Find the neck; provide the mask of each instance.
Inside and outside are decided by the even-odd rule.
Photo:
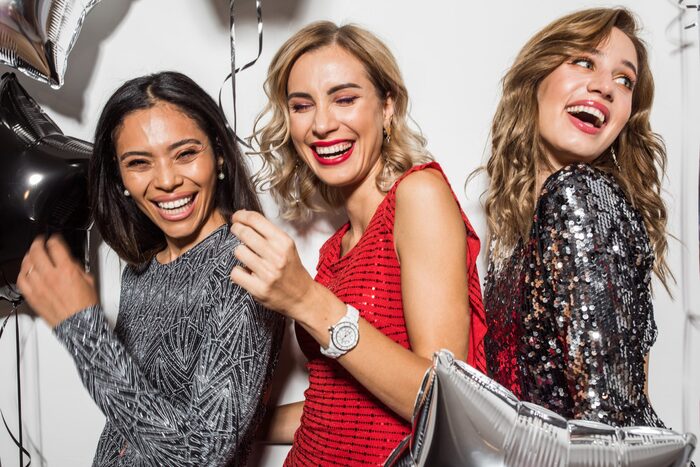
[[[383,169],[383,165],[379,160],[362,182],[358,185],[343,190],[343,195],[345,199],[344,205],[350,224],[351,244],[354,244],[366,230],[369,223],[377,207],[383,199],[385,194],[379,190],[376,184],[376,179]]]
[[[166,236],[166,248],[156,255],[156,260],[162,264],[166,264],[173,261],[208,237],[211,233],[222,225],[226,223],[224,216],[216,209],[206,222],[197,230],[192,235],[181,238],[175,238]]]

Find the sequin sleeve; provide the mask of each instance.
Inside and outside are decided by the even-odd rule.
[[[536,352],[543,359],[538,368],[540,378],[558,379],[556,372],[560,369],[563,373],[561,380],[568,390],[569,401],[561,406],[573,407],[570,416],[623,426],[650,409],[644,390],[645,380],[644,359],[655,334],[648,282],[653,257],[641,219],[612,178],[591,168],[582,167],[565,173],[548,181],[539,202],[535,221],[537,257],[541,258],[543,276],[540,288],[535,283],[532,315],[527,318],[536,321],[541,310],[554,308],[553,323],[541,327],[530,326],[547,334],[546,326],[552,328],[547,349],[543,348]],[[548,367],[548,362],[556,362],[561,351],[564,365],[553,364]],[[648,424],[662,423],[651,412]]]
[[[139,465],[219,465],[227,459],[239,457],[238,446],[251,435],[250,429],[259,413],[260,402],[276,358],[282,330],[282,320],[275,314],[257,305],[247,293],[228,279],[231,264],[224,262],[215,266],[205,294],[206,300],[198,304],[207,315],[206,323],[197,334],[203,336],[199,342],[180,342],[182,348],[193,349],[180,355],[151,355],[154,359],[193,358],[192,363],[184,366],[193,368],[191,397],[185,403],[178,396],[155,388],[119,339],[106,323],[102,310],[98,305],[88,308],[59,324],[54,331],[73,357],[84,384],[108,421],[125,439],[122,451],[130,450],[131,459],[139,459]]]

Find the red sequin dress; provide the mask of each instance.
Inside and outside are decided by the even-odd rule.
[[[296,431],[292,448],[285,462],[285,466],[312,465],[381,465],[390,453],[410,431],[410,425],[393,412],[364,388],[335,360],[322,356],[317,342],[298,325],[296,329],[298,342],[308,361],[309,381],[300,428]],[[355,247],[341,257],[341,240],[349,228],[349,223],[340,228],[321,248],[316,280],[334,293],[340,300],[357,308],[361,316],[383,333],[405,348],[410,348],[403,312],[399,263],[395,253],[393,232],[396,201],[396,190],[400,182],[411,173],[428,168],[437,169],[447,180],[438,163],[429,163],[411,168],[393,186],[377,208],[365,232]],[[466,216],[462,213],[467,232],[468,293],[471,312],[468,363],[481,371],[486,372],[483,339],[486,330],[484,312],[476,261],[480,246],[479,240]]]

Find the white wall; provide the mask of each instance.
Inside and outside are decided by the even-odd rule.
[[[380,35],[397,55],[413,101],[412,114],[428,138],[430,148],[446,171],[466,211],[480,235],[485,236],[485,221],[478,197],[484,187],[481,179],[463,189],[467,174],[485,161],[489,123],[498,99],[499,80],[527,38],[557,16],[583,7],[625,4],[637,12],[643,23],[657,86],[657,97],[653,115],[653,128],[665,137],[669,156],[667,198],[670,209],[669,230],[686,244],[671,240],[669,260],[677,280],[672,300],[658,284],[655,288],[656,316],[660,334],[651,356],[650,396],[658,412],[671,427],[700,432],[700,330],[685,324],[686,310],[699,314],[697,211],[698,137],[693,134],[698,127],[698,57],[697,28],[686,31],[681,27],[694,21],[693,13],[687,11],[679,23],[673,21],[679,10],[675,0],[605,1],[558,0],[479,2],[448,0],[440,2],[410,2],[395,0],[264,0],[265,48],[259,63],[238,76],[238,129],[244,135],[250,131],[253,118],[265,102],[261,86],[270,57],[286,37],[310,21],[321,19],[359,23]],[[90,140],[101,107],[114,89],[125,80],[146,73],[169,69],[186,72],[214,96],[229,69],[228,0],[106,0],[94,8],[70,57],[64,87],[58,92],[20,75],[20,81],[68,135]],[[26,347],[23,359],[25,432],[42,450],[48,466],[89,466],[104,420],[81,385],[70,359],[44,324],[25,317],[21,324]],[[0,408],[16,430],[13,328],[0,342]],[[286,342],[279,403],[301,400],[306,385],[302,359],[292,340]],[[118,304],[119,260],[104,245],[99,250],[101,291],[104,304],[114,318]],[[247,61],[256,51],[253,0],[238,0],[238,59]],[[318,248],[334,227],[321,220],[303,236],[293,231],[305,265],[313,272]],[[4,429],[0,428],[0,457],[3,466],[18,466],[18,457]],[[260,454],[259,465],[280,465],[287,447],[271,447]],[[690,46],[679,51],[680,34],[685,34]],[[267,198],[267,213],[274,218],[277,212]],[[225,106],[230,109],[230,91],[225,91]],[[32,465],[43,464],[35,450]]]

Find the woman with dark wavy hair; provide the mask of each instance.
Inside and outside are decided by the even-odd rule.
[[[589,9],[564,16],[542,29],[525,45],[503,80],[503,94],[492,124],[492,152],[486,168],[491,179],[485,204],[490,232],[489,270],[485,290],[488,326],[486,353],[491,375],[522,399],[537,403],[569,418],[587,419],[620,426],[639,425],[664,426],[650,405],[646,391],[646,358],[656,336],[649,281],[653,270],[665,284],[670,274],[666,261],[666,209],[660,195],[666,157],[663,141],[650,129],[649,118],[654,88],[645,46],[639,38],[635,18],[627,9]]]
[[[30,306],[51,325],[72,356],[87,389],[107,419],[93,463],[100,466],[165,465],[172,466],[243,465],[264,405],[262,401],[280,346],[283,318],[255,303],[249,293],[229,280],[229,271],[239,263],[230,253],[240,242],[229,230],[227,219],[236,209],[261,210],[232,134],[215,102],[194,81],[179,73],[165,72],[129,80],[110,97],[98,122],[89,173],[89,187],[95,222],[103,238],[128,264],[123,273],[119,316],[113,332],[107,324],[92,280],[71,257],[60,237],[37,238],[24,260],[18,285]]]

